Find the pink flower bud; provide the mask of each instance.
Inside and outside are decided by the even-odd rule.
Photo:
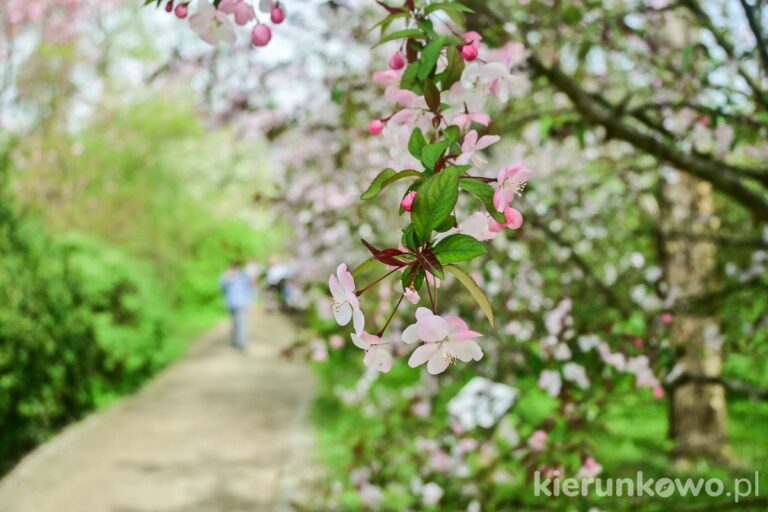
[[[674,318],[673,314],[668,312],[665,312],[661,314],[660,319],[663,324],[667,325],[671,324]]]
[[[267,25],[259,23],[255,26],[252,31],[251,38],[254,45],[257,46],[262,47],[267,45],[271,39],[272,35],[271,30]]]
[[[368,130],[370,134],[375,136],[380,134],[383,130],[387,124],[382,120],[378,119],[374,119],[369,123]]]
[[[406,66],[406,61],[402,53],[399,51],[394,53],[391,58],[389,62],[389,67],[393,70],[399,70]]]
[[[171,13],[173,10],[174,9],[173,2],[174,1],[170,0],[166,3],[165,10],[166,12]]]
[[[402,199],[401,205],[403,209],[409,212],[412,210],[413,203],[417,194],[417,191],[411,191]]]
[[[468,43],[467,45],[462,46],[461,50],[461,54],[465,61],[471,62],[477,59],[479,53],[477,47]]]
[[[175,14],[178,19],[184,19],[187,17],[188,13],[188,5],[185,3],[181,3],[183,4],[178,4],[175,9]]]
[[[251,5],[243,1],[241,1],[235,6],[234,11],[234,17],[237,24],[241,26],[245,25],[255,18],[255,11]]]
[[[659,399],[663,398],[665,395],[664,389],[660,386],[657,386],[653,388],[653,394],[654,398]]]
[[[279,4],[275,4],[272,8],[270,17],[272,22],[276,24],[282,23],[286,16],[285,12]]]

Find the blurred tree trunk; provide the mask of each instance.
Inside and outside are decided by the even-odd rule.
[[[726,429],[726,400],[724,388],[718,384],[699,382],[689,382],[673,387],[670,394],[669,434],[675,442],[674,454],[681,463],[703,455],[723,462],[728,459],[728,445]],[[692,237],[676,237],[665,242],[665,273],[673,303],[686,303],[689,298],[705,296],[714,292],[716,287],[716,245],[710,241],[696,239]],[[708,313],[683,310],[676,313],[671,324],[671,339],[678,352],[678,363],[686,374],[719,378],[722,367],[721,345],[717,318]],[[665,232],[684,232],[694,234],[713,231],[717,221],[713,216],[712,185],[677,171],[673,180],[664,185],[663,194],[664,204],[662,226]]]

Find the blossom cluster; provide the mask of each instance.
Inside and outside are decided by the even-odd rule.
[[[196,12],[190,15],[189,10],[190,1],[182,1],[174,4],[174,0],[168,0],[165,5],[166,12],[173,13],[181,20],[189,18],[189,24],[202,40],[209,44],[214,45],[223,42],[232,45],[236,40],[235,26],[247,26],[256,20],[251,29],[251,41],[255,46],[260,47],[266,46],[272,38],[272,30],[268,24],[258,19],[254,5],[248,0],[215,0],[211,3],[207,0],[198,0]],[[272,23],[279,24],[283,22],[286,16],[285,9],[279,1],[267,0],[260,0],[258,4],[258,10],[269,17]]]
[[[390,166],[379,173],[362,196],[365,201],[375,198],[386,188],[400,182],[410,182],[399,202],[400,215],[410,215],[410,223],[404,228],[397,247],[380,249],[363,240],[372,257],[351,273],[343,263],[329,279],[333,312],[340,326],[355,318],[353,342],[365,351],[364,364],[385,373],[392,367],[392,353],[383,333],[404,299],[419,305],[425,289],[431,308],[419,307],[416,312],[416,322],[402,332],[402,343],[419,345],[407,361],[412,368],[426,363],[429,374],[439,374],[455,361],[479,361],[484,355],[475,338],[482,337],[457,316],[437,314],[439,287],[447,271],[466,287],[493,325],[493,312],[487,297],[472,277],[457,265],[486,254],[485,242],[507,229],[519,229],[523,223],[523,215],[511,205],[520,196],[532,173],[522,162],[503,166],[490,177],[483,176],[486,161],[480,153],[501,138],[488,132],[492,122],[487,106],[492,97],[502,104],[508,101],[518,85],[514,69],[525,60],[526,52],[521,44],[511,43],[494,51],[484,46],[480,34],[470,31],[459,37],[445,21],[445,12],[467,10],[459,3],[435,3],[419,9],[410,1],[402,8],[387,6],[389,16],[381,23],[388,26],[394,19],[405,18],[404,28],[383,36],[381,42],[399,41],[401,47],[389,58],[389,69],[375,72],[372,79],[384,87],[384,97],[393,105],[390,115],[371,120],[367,128],[371,136],[383,138],[390,154]],[[366,329],[359,297],[376,284],[399,271],[402,291],[387,322],[374,334]],[[355,275],[381,265],[385,274],[359,290],[355,284]],[[459,199],[467,197],[482,207],[460,219]],[[447,24],[442,31],[438,23]]]

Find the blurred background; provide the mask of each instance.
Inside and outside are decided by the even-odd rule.
[[[768,119],[768,4],[761,0],[498,0],[462,2],[474,10],[455,22],[480,33],[491,48],[514,44],[524,57],[512,68],[511,102],[496,107],[488,132],[502,136],[484,170],[489,177],[503,164],[523,160],[535,173],[520,203],[526,226],[495,239],[488,257],[471,269],[493,302],[497,327],[488,327],[474,302],[450,282],[443,283],[457,313],[483,333],[484,360],[451,368],[437,379],[400,361],[388,375],[365,370],[358,350],[329,315],[326,278],[342,261],[353,267],[368,257],[359,238],[398,244],[397,190],[364,205],[358,198],[379,170],[399,160],[396,129],[372,139],[365,127],[390,109],[371,73],[385,68],[396,42],[372,49],[384,11],[371,1],[291,0],[269,46],[254,50],[245,31],[233,46],[208,46],[182,21],[163,9],[123,0],[1,0],[0,16],[0,473],[68,425],[138,389],[161,369],[183,356],[191,342],[225,317],[217,280],[232,260],[254,259],[264,270],[281,263],[291,268],[276,297],[295,334],[278,341],[284,356],[309,363],[316,375],[308,424],[314,434],[313,463],[319,470],[309,502],[293,505],[299,510],[765,510],[765,497],[749,496],[736,505],[731,497],[542,498],[532,495],[532,473],[633,478],[638,470],[652,478],[683,476],[721,479],[729,490],[735,478],[749,478],[768,490]],[[382,324],[398,294],[397,281],[382,283],[366,314],[372,323]],[[412,321],[413,307],[394,319],[390,341],[400,353],[399,334]]]

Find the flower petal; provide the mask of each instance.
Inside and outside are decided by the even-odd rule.
[[[442,317],[435,315],[422,319],[417,322],[417,331],[420,339],[426,342],[437,342],[446,338],[450,333],[450,326]]]
[[[361,349],[366,350],[370,348],[370,343],[368,342],[355,332],[350,335],[354,345]],[[365,333],[360,333],[363,334]]]
[[[476,342],[469,340],[465,341],[457,341],[451,344],[451,348],[458,359],[464,362],[469,362],[473,360],[478,361],[484,356],[481,348]]]
[[[336,308],[332,308],[335,319],[339,325],[344,326],[348,324],[352,318],[352,307],[347,303],[346,303]]]
[[[443,355],[443,350],[438,350],[429,360],[427,364],[427,370],[429,374],[436,375],[441,373],[447,369],[449,365],[448,361]]]
[[[365,320],[364,316],[362,312],[359,308],[352,308],[350,305],[352,312],[353,326],[356,333],[362,333],[365,327]]]
[[[382,347],[374,347],[366,351],[364,358],[364,364],[368,367],[377,371],[385,373],[391,369],[393,362],[392,357],[388,350]]]
[[[329,278],[329,287],[331,294],[335,300],[340,301],[346,300],[346,294],[340,283],[336,275],[331,275]]]
[[[402,341],[407,344],[416,343],[419,339],[417,331],[417,324],[413,324],[405,329],[402,334]]]
[[[438,352],[438,344],[434,343],[428,343],[420,346],[412,353],[407,364],[411,367],[414,368],[423,364],[432,358],[433,355]]]
[[[350,292],[355,292],[355,284],[354,279],[352,275],[348,270],[346,264],[343,263],[338,266],[337,271],[337,275],[340,283],[344,290]]]

